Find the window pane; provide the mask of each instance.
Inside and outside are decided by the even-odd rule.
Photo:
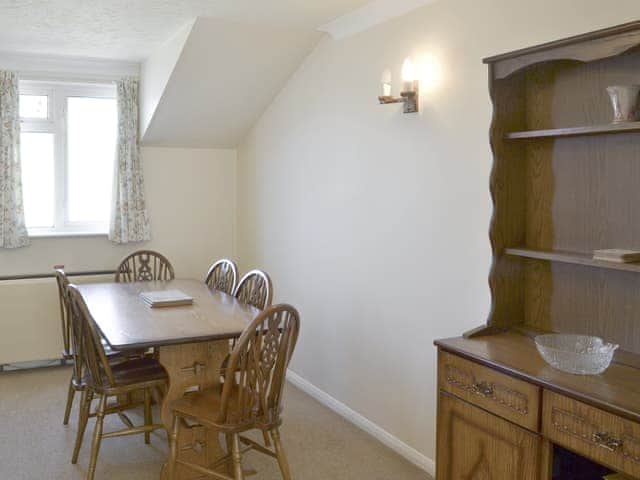
[[[32,95],[22,94],[19,99],[20,105],[19,112],[20,110],[20,117],[24,118],[39,119],[48,119],[48,96],[44,95]]]
[[[116,101],[112,99],[77,97],[69,97],[68,102],[68,167],[67,180],[68,222],[98,222],[108,226],[111,204],[112,183],[117,129],[117,114]]]
[[[26,224],[28,228],[39,227],[54,227],[54,134],[48,133],[21,133],[21,157],[23,192]]]

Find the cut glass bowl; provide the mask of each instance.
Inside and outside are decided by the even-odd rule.
[[[545,361],[553,367],[564,372],[581,375],[594,375],[602,373],[609,367],[618,344],[604,343],[601,338],[592,336],[568,334],[546,334],[535,337],[536,347]]]

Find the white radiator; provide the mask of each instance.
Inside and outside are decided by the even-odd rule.
[[[59,359],[62,351],[61,323],[58,293],[55,278],[29,278],[16,280],[0,280],[0,365],[43,360]],[[106,282],[112,281],[113,275],[89,275],[70,276],[71,283]]]

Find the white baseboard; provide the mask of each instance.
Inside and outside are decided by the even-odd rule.
[[[294,372],[288,369],[287,378],[289,382],[353,424],[372,436],[389,448],[393,450],[400,455],[435,478],[435,462],[408,445],[379,426],[368,419],[331,396]]]

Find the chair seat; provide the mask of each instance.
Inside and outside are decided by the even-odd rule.
[[[102,387],[105,393],[115,389],[122,390],[127,390],[127,387],[134,389],[146,388],[152,386],[164,384],[168,378],[166,372],[159,362],[150,358],[135,358],[137,359],[126,360],[119,363],[112,364],[111,368],[116,386],[111,385],[106,375],[103,375],[101,382]]]
[[[213,428],[226,431],[242,430],[241,425],[239,423],[240,416],[237,407],[237,401],[238,390],[234,388],[229,404],[229,412],[226,424],[219,424],[218,417],[222,401],[222,391],[223,385],[221,384],[214,387],[206,389],[200,392],[188,393],[179,399],[171,403],[170,407],[174,414],[196,420],[200,423],[205,424]]]
[[[214,387],[206,389],[200,392],[188,393],[179,399],[171,403],[170,407],[174,414],[180,416],[196,420],[197,422],[218,430],[226,432],[239,432],[247,430],[248,427],[252,428],[269,429],[280,425],[280,415],[278,415],[276,420],[265,425],[258,424],[253,420],[248,420],[246,414],[243,422],[238,405],[238,398],[239,390],[235,388],[232,390],[231,397],[228,404],[229,409],[225,423],[219,423],[218,418],[222,401],[222,391],[224,384],[221,384]]]

